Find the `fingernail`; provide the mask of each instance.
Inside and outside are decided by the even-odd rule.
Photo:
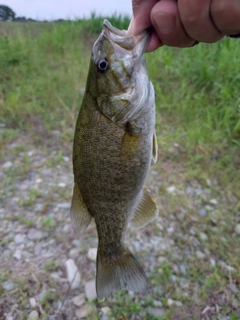
[[[133,34],[134,22],[134,18],[132,17],[128,28],[127,32],[129,35]]]
[[[175,20],[174,16],[167,13],[161,12],[157,12],[153,14],[153,18],[155,22],[155,26],[161,33],[165,33],[165,34],[169,33],[173,31],[175,27]]]

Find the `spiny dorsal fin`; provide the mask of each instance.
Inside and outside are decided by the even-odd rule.
[[[158,147],[156,133],[154,130],[152,145],[152,162],[155,164],[157,162],[158,154]]]
[[[79,234],[83,233],[91,222],[92,217],[89,212],[84,202],[79,188],[77,184],[75,182],[73,192],[72,203],[70,213],[70,218],[72,226],[75,232]]]
[[[155,203],[149,193],[149,189],[144,188],[143,191],[142,197],[134,213],[133,217],[131,221],[131,225],[136,228],[139,228],[144,226],[155,219],[158,211],[157,207]]]

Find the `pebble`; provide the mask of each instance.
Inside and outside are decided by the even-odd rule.
[[[98,297],[97,296],[95,284],[95,279],[93,279],[91,280],[87,282],[86,281],[85,288],[85,294],[87,298],[87,299],[94,300]]]
[[[212,199],[208,202],[213,205],[217,205],[218,203],[219,202],[215,199]]]
[[[12,167],[13,163],[10,161],[6,161],[8,162],[5,162],[2,166],[3,169],[7,169],[11,167]]]
[[[16,244],[20,244],[25,242],[25,238],[21,233],[20,235],[19,233],[14,236],[14,241]]]
[[[67,274],[67,278],[69,282],[72,289],[74,289],[79,288],[80,284],[80,274],[76,265],[73,259],[68,259],[65,263],[66,270]]]
[[[240,235],[240,224],[237,224],[235,227],[235,233],[239,235]]]
[[[96,261],[97,255],[97,248],[90,248],[88,251],[87,255],[88,259],[92,261]]]
[[[76,309],[75,313],[76,317],[80,318],[81,319],[87,317],[91,311],[89,307],[90,306],[85,305],[80,308]]]
[[[205,254],[199,250],[197,250],[196,253],[196,257],[199,259],[204,259],[205,258]]]
[[[71,207],[71,203],[69,202],[65,202],[67,203],[61,203],[57,204],[57,207],[63,209],[70,209]]]
[[[71,225],[69,224],[68,224],[64,226],[62,230],[65,234],[66,232],[66,234],[71,233],[72,229]]]
[[[235,294],[238,294],[240,292],[237,287],[234,283],[230,283],[232,284],[229,284],[229,287],[231,291]]]
[[[101,308],[101,314],[102,312],[101,320],[108,320],[110,315],[111,315],[111,310],[110,308],[106,306],[106,307]]]
[[[70,250],[69,255],[70,258],[75,258],[79,256],[79,248],[74,248]]]
[[[29,313],[31,314],[29,314],[27,319],[30,320],[38,320],[39,318],[38,312],[35,310],[34,310]]]
[[[81,294],[72,298],[72,301],[75,306],[80,307],[84,304],[86,299],[85,298],[85,294],[81,293]]]
[[[42,232],[34,228],[31,228],[28,232],[27,236],[28,238],[28,239],[32,240],[36,240],[44,238],[48,236],[48,233],[46,232]]]
[[[172,185],[173,186],[170,186],[167,188],[167,192],[171,194],[175,193],[176,189],[176,187]]]
[[[200,231],[199,236],[202,241],[206,241],[208,238],[206,234],[202,232],[201,233]]]
[[[35,308],[36,306],[36,302],[35,298],[31,297],[33,298],[29,298],[29,303],[31,307],[31,308]]]
[[[15,287],[15,286],[11,279],[7,280],[2,283],[2,288],[6,290],[6,291],[10,291],[14,289]]]
[[[17,249],[13,255],[13,257],[17,259],[17,260],[21,260],[22,256],[22,254],[21,250]]]
[[[204,208],[200,208],[202,209],[199,209],[198,214],[201,216],[206,216],[207,214],[206,210]]]

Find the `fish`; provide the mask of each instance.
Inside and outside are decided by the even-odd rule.
[[[155,131],[155,101],[154,88],[148,77],[144,55],[150,32],[146,30],[137,36],[129,35],[126,30],[120,30],[111,25],[108,20],[104,20],[103,29],[93,46],[85,91],[76,124],[73,145],[73,163],[74,183],[70,217],[71,223],[75,232],[82,234],[94,218],[98,236],[98,245],[96,267],[96,290],[98,299],[101,300],[118,290],[129,290],[133,292],[149,292],[149,286],[145,272],[132,253],[125,244],[126,233],[128,225],[138,228],[144,226],[155,219],[158,209],[149,192],[144,186],[151,163],[157,161],[157,143]]]

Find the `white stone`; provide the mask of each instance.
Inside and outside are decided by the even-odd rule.
[[[96,261],[97,255],[97,248],[90,248],[88,251],[87,256],[89,259],[89,260]]]
[[[236,232],[239,236],[240,234],[240,224],[237,224],[235,227],[235,234]]]
[[[81,293],[80,295],[73,297],[72,301],[75,306],[80,307],[84,304],[86,299],[85,298],[85,294]]]
[[[31,308],[35,308],[36,306],[36,302],[35,298],[31,297],[33,298],[29,298],[29,303],[31,307]]]
[[[176,187],[172,185],[173,186],[169,186],[167,189],[167,192],[172,194],[173,193],[176,191]]]
[[[215,199],[211,199],[209,202],[213,205],[217,205],[218,203],[219,202]]]
[[[24,242],[25,241],[25,237],[21,234],[17,233],[19,234],[16,234],[14,238],[14,242],[17,244],[20,244]]]
[[[21,260],[22,254],[21,250],[16,250],[14,254],[13,253],[13,257],[17,259],[17,260]]]
[[[196,257],[199,259],[204,259],[205,258],[205,254],[202,252],[198,250],[196,252]]]
[[[80,319],[84,318],[84,319],[88,316],[91,311],[88,305],[83,305],[85,306],[80,307],[82,308],[76,309],[75,313],[76,317]]]
[[[3,169],[7,169],[11,167],[12,167],[13,163],[10,161],[8,161],[4,163],[2,167]]]
[[[36,310],[32,310],[34,311],[30,311],[32,312],[29,314],[27,319],[30,320],[38,320],[39,318],[38,312]]]
[[[97,296],[95,284],[95,279],[88,281],[85,285],[85,292],[87,299],[94,300],[98,297]]]
[[[79,288],[80,284],[80,274],[76,265],[73,259],[68,259],[65,263],[65,264],[67,275],[68,280],[70,284],[70,287],[73,289]]]
[[[202,241],[206,241],[208,238],[206,234],[202,232],[200,232],[199,236]]]
[[[67,202],[65,203],[60,203],[56,206],[59,208],[64,209],[70,209],[71,205],[72,204]]]

